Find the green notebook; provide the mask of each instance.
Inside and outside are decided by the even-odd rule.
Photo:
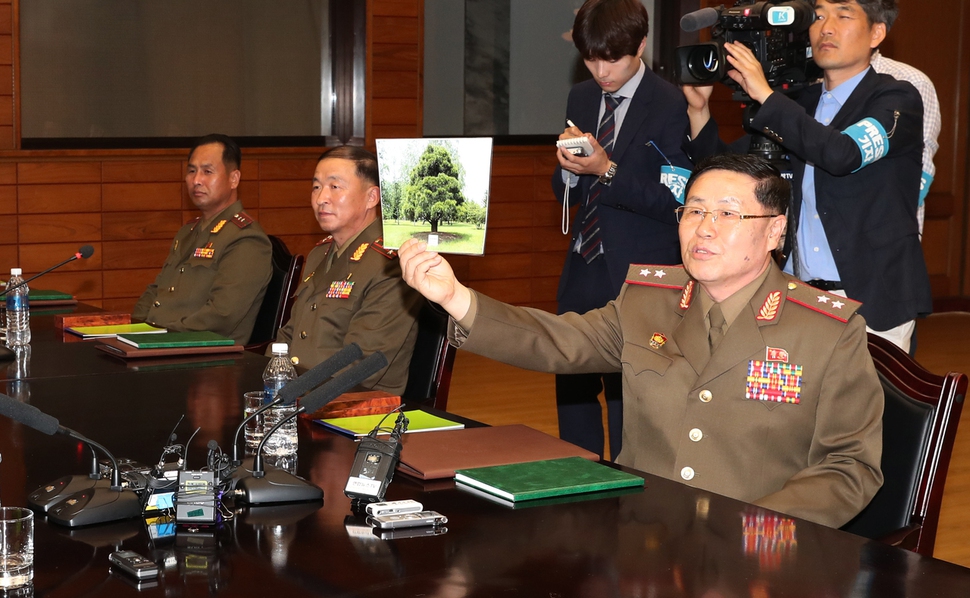
[[[355,437],[365,436],[384,419],[383,427],[387,429],[385,433],[389,434],[395,423],[397,416],[396,412],[388,414],[376,414],[315,420],[330,430],[346,436]],[[413,410],[404,412],[410,421],[405,433],[460,429],[464,428],[464,424],[433,415],[421,410]]]
[[[579,457],[566,458],[496,466],[457,470],[455,478],[457,484],[464,484],[514,502],[528,500],[644,485],[643,478]]]
[[[36,289],[29,289],[28,297],[30,301],[59,301],[70,300],[74,298],[71,294],[54,290]]]
[[[166,329],[153,326],[146,323],[136,323],[132,324],[119,324],[109,325],[68,327],[66,331],[80,336],[84,339],[101,338],[110,338],[115,337],[120,334],[158,334],[165,333]]]
[[[118,340],[140,349],[178,348],[189,347],[216,346],[228,346],[236,344],[234,340],[208,331],[199,331],[197,332],[167,332],[160,334],[147,335],[135,334],[117,334]]]

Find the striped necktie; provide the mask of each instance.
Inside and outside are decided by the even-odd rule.
[[[582,224],[582,241],[579,248],[579,253],[588,264],[602,254],[602,240],[596,212],[598,205],[597,199],[603,187],[594,183],[591,187],[585,206]],[[608,157],[611,157],[614,145],[616,128],[615,123],[615,110],[625,98],[609,94],[604,94],[605,109],[597,133],[597,140],[604,149]]]

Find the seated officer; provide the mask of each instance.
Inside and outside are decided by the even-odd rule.
[[[403,282],[396,253],[383,247],[377,160],[374,155],[359,147],[341,146],[322,155],[315,170],[311,195],[311,206],[320,227],[330,235],[309,253],[290,319],[279,332],[277,341],[289,343],[291,358],[296,358],[301,366],[310,368],[326,359],[348,344],[356,342],[367,355],[379,350],[387,357],[389,365],[363,383],[366,387],[398,394],[404,391],[417,331],[417,315],[422,304],[421,296]]]
[[[475,353],[534,370],[559,373],[617,371],[623,374],[624,426],[620,464],[830,526],[840,526],[857,514],[880,487],[882,393],[867,347],[865,324],[856,302],[815,289],[779,270],[771,256],[785,229],[790,186],[769,163],[753,155],[716,155],[698,165],[685,190],[686,204],[678,210],[682,266],[631,265],[621,295],[603,308],[557,316],[538,310],[508,306],[472,291],[457,281],[447,261],[419,242],[407,241],[399,251],[406,281],[452,315],[452,342]]]
[[[185,179],[188,194],[202,214],[177,232],[168,256],[154,282],[148,287],[135,306],[131,317],[174,331],[212,331],[245,344],[249,339],[271,275],[271,243],[261,227],[246,213],[236,196],[240,178],[241,153],[235,142],[225,135],[211,134],[199,139],[190,151]]]

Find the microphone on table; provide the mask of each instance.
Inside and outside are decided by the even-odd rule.
[[[51,271],[78,259],[86,259],[90,257],[94,254],[94,248],[90,245],[84,245],[76,253],[69,258],[33,276],[26,279],[19,283],[0,292],[0,297],[33,281],[43,275]]]
[[[312,390],[341,370],[363,356],[362,351],[357,343],[351,343],[332,356],[286,384],[280,389],[273,401],[265,404],[245,418],[237,428],[233,438],[233,466],[237,467],[242,463],[238,450],[240,433],[251,420],[272,407],[283,404],[292,404],[296,399]]]
[[[20,402],[4,394],[0,394],[0,414],[15,420],[22,424],[48,435],[63,434],[96,448],[106,455],[112,464],[112,473],[109,487],[99,486],[81,490],[66,496],[47,510],[49,520],[70,527],[113,521],[135,517],[141,514],[140,500],[133,490],[121,488],[120,472],[115,458],[105,447],[73,430],[60,425],[57,419],[32,406]]]
[[[321,489],[292,474],[280,469],[264,470],[261,451],[267,439],[286,422],[305,412],[314,412],[387,366],[388,362],[384,354],[379,351],[374,353],[305,397],[295,412],[282,419],[272,428],[266,432],[256,450],[251,476],[240,480],[236,486],[241,501],[250,504],[258,504],[282,502],[297,502],[323,499],[323,493]]]

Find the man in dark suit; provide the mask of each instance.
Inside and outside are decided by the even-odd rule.
[[[754,54],[741,44],[726,44],[732,77],[761,107],[750,126],[779,142],[790,152],[794,176],[794,204],[792,212],[794,249],[785,270],[819,288],[841,294],[864,303],[860,310],[870,330],[909,351],[916,318],[930,313],[932,307],[928,276],[919,239],[917,212],[920,190],[922,143],[922,103],[916,88],[870,69],[870,53],[882,42],[898,11],[895,0],[816,0],[816,20],[809,30],[815,62],[824,70],[824,82],[810,87],[795,101],[771,89]],[[690,153],[698,158],[723,149],[707,105],[711,87],[684,87],[691,123]],[[746,151],[746,138],[731,146],[735,151]]]
[[[575,155],[563,148],[558,149],[559,164],[551,180],[555,195],[563,202],[564,222],[569,205],[579,205],[572,227],[570,249],[566,258],[557,295],[559,313],[582,313],[603,306],[618,295],[630,263],[679,264],[677,227],[672,213],[678,204],[673,191],[681,192],[688,173],[689,162],[680,149],[687,130],[686,104],[677,89],[654,74],[642,61],[648,30],[648,14],[639,0],[587,0],[577,13],[572,34],[576,46],[593,78],[573,87],[567,100],[566,127],[559,139],[587,137],[593,151],[588,155]],[[604,389],[608,411],[610,455],[615,458],[621,449],[622,411],[622,388],[619,374],[574,374],[555,377],[560,437],[602,455],[605,451],[601,411],[597,396]]]

